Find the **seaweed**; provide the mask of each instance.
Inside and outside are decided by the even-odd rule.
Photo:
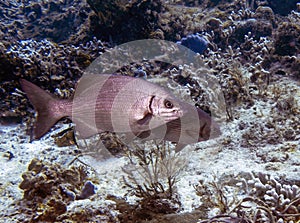
[[[128,165],[122,169],[128,175],[126,179],[124,176],[124,181],[127,186],[132,189],[135,195],[142,198],[152,197],[156,198],[160,197],[164,197],[170,199],[174,196],[174,187],[177,180],[177,176],[185,165],[186,161],[184,157],[180,157],[180,155],[176,154],[170,147],[167,142],[163,142],[161,146],[154,144],[154,146],[150,147],[149,150],[142,148],[136,144],[134,150],[130,150],[128,154],[129,161],[129,165]]]
[[[139,207],[136,211],[136,213],[145,212],[150,216],[147,218],[151,219],[154,214],[166,214],[175,213],[180,210],[180,203],[176,191],[175,186],[178,176],[184,167],[186,162],[185,157],[181,157],[173,151],[167,143],[164,143],[160,145],[155,144],[147,148],[142,148],[136,144],[134,144],[134,150],[130,150],[127,156],[129,160],[129,164],[122,168],[126,174],[123,178],[125,185],[129,188],[129,192],[141,199],[138,203]]]

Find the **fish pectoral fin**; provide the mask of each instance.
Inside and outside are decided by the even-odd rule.
[[[151,130],[147,130],[149,131],[143,131],[145,132],[138,133],[137,137],[141,139],[143,139],[148,138],[151,134]]]
[[[148,126],[150,122],[151,118],[152,120],[153,115],[150,113],[148,113],[144,115],[142,119],[139,119],[136,123],[139,125],[144,125],[142,126],[147,125]]]
[[[175,152],[178,152],[182,150],[186,145],[187,144],[182,144],[178,142],[175,148]]]
[[[185,130],[186,134],[192,138],[194,138],[198,135],[194,133],[196,133],[196,132],[192,130],[186,130],[186,132]],[[197,139],[197,138],[196,137],[196,139]]]
[[[140,137],[145,138],[146,135],[150,135],[151,134],[151,130],[150,129],[149,124],[152,118],[152,115],[149,113],[142,118],[142,119],[132,122],[131,122],[130,126],[131,130],[131,133],[134,134],[135,137],[142,138]]]
[[[92,136],[98,134],[96,133],[105,132],[99,129],[97,129],[93,126],[85,124],[87,123],[77,121],[75,126],[75,130],[78,134],[78,136],[80,139],[84,139],[89,138]]]

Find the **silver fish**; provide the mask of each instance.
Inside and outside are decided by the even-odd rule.
[[[32,83],[23,79],[20,80],[21,87],[26,94],[37,113],[37,118],[34,129],[34,138],[37,139],[41,137],[59,120],[64,117],[70,118],[75,125],[81,137],[85,138],[104,131],[108,131],[120,133],[129,133],[136,136],[143,132],[156,128],[166,123],[181,117],[185,112],[181,105],[181,101],[177,99],[170,93],[162,88],[143,79],[117,75],[110,75],[102,74],[100,75],[91,75],[87,78],[81,79],[76,89],[74,98],[71,100],[66,99],[62,100],[56,98]]]

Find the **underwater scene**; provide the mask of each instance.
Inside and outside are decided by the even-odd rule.
[[[2,0],[0,4],[0,176],[0,223],[33,223],[37,222],[88,223],[300,223],[300,0],[103,0]]]

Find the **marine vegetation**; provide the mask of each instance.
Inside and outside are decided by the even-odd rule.
[[[180,211],[180,201],[178,200],[178,196],[176,192],[176,183],[181,172],[184,168],[187,161],[185,157],[175,153],[167,142],[159,144],[153,144],[143,148],[135,144],[131,150],[129,151],[127,155],[129,162],[122,170],[127,174],[123,178],[125,185],[129,188],[128,193],[136,196],[141,199],[138,203],[138,208],[134,211],[139,214],[143,213],[145,215],[145,219],[152,219],[155,214],[168,214]]]

